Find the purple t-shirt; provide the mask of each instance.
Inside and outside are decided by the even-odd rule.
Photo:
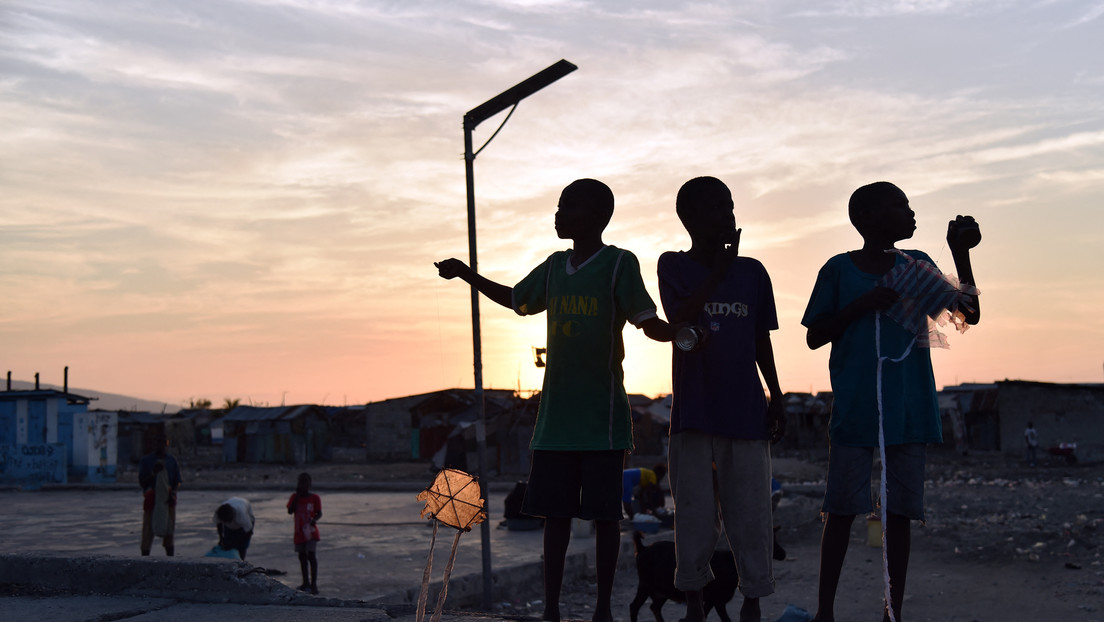
[[[690,353],[673,347],[673,396],[670,433],[691,429],[735,439],[764,440],[769,439],[765,418],[767,402],[756,362],[756,337],[778,328],[772,285],[768,273],[760,262],[748,257],[736,257],[727,275],[710,296],[696,320],[708,335],[703,345]],[[668,252],[661,255],[658,264],[659,285],[662,305],[668,318],[675,314],[683,303],[708,276],[711,269],[691,259],[686,252]]]

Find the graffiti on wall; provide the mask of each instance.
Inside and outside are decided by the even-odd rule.
[[[0,445],[0,481],[12,484],[19,484],[30,489],[49,483],[63,483],[67,482],[66,473],[65,445],[59,444],[26,444],[24,445]]]

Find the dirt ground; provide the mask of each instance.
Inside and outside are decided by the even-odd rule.
[[[1104,464],[1072,464],[1044,456],[1036,468],[997,454],[961,456],[933,451],[930,455],[926,499],[928,521],[913,526],[913,548],[904,614],[906,620],[956,621],[1063,620],[1104,622]],[[823,456],[776,456],[774,472],[785,492],[775,515],[779,541],[788,552],[787,560],[775,563],[777,593],[763,600],[763,620],[777,620],[788,603],[815,611],[818,551],[821,523],[818,515],[826,460]],[[868,546],[866,522],[857,519],[837,601],[838,620],[880,620],[881,584],[880,549]],[[251,486],[294,482],[298,468],[278,466],[221,465],[204,454],[179,457],[191,486],[220,485]],[[378,464],[337,462],[311,465],[313,481],[330,486],[381,481],[429,483],[433,474],[426,463]],[[593,576],[565,587],[561,605],[570,617],[588,619],[593,601]],[[627,606],[634,596],[637,581],[631,568],[618,574],[615,590],[615,617],[628,620]],[[500,613],[538,616],[544,605],[539,599],[505,599],[498,605]],[[669,620],[678,620],[683,613],[680,605],[668,603],[662,614]],[[739,609],[739,595],[727,608],[734,617]],[[652,619],[647,606],[641,612],[641,621]],[[129,471],[119,474],[123,482],[136,476]],[[518,476],[491,478],[505,482],[517,480]]]
[[[1000,455],[968,456],[934,453],[930,454],[926,492],[927,522],[913,525],[913,548],[903,616],[905,620],[984,622],[1063,620],[1091,622],[1104,620],[1104,464],[1069,465],[1059,459],[1042,459],[1036,469]],[[819,513],[826,459],[776,457],[774,473],[783,484],[784,494],[775,516],[779,541],[788,552],[787,559],[774,564],[778,592],[762,601],[764,620],[776,620],[789,603],[815,613],[821,524]],[[835,609],[839,620],[881,620],[881,549],[868,546],[866,521],[856,520]],[[635,577],[621,572],[616,602],[630,602],[635,592]],[[577,586],[569,598],[576,609],[587,610],[587,586]],[[663,610],[666,620],[679,620],[684,608],[668,603]],[[728,608],[730,615],[738,614],[740,596]],[[652,613],[644,607],[640,619],[649,620]]]

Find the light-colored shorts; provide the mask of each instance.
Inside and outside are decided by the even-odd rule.
[[[762,598],[775,592],[772,561],[773,525],[770,488],[771,464],[768,441],[731,439],[694,430],[685,430],[671,435],[669,449],[669,474],[675,508],[676,571],[673,586],[683,591],[700,589],[715,579],[710,562],[720,537],[722,523],[739,575],[739,590],[747,598]]]

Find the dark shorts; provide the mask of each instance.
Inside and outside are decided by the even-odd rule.
[[[826,491],[822,510],[840,516],[866,514],[873,511],[873,492],[871,488],[873,457],[878,448],[871,447],[851,447],[832,444],[830,449]],[[888,512],[906,517],[913,520],[924,520],[923,492],[926,457],[926,447],[923,443],[886,446],[887,493],[886,508]]]
[[[312,540],[302,543],[297,543],[293,546],[296,553],[313,553],[316,551],[318,540]]]
[[[535,450],[522,510],[524,514],[546,518],[578,518],[586,520],[621,520],[622,476],[626,452],[622,450],[600,451],[551,451]]]

